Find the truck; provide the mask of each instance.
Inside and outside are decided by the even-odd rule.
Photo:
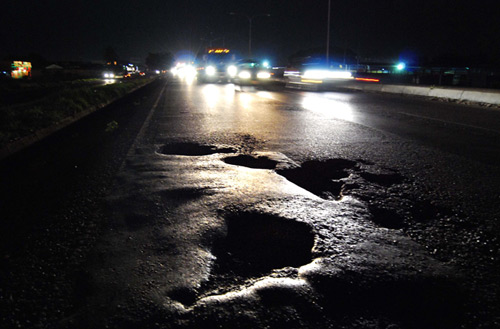
[[[197,72],[198,81],[203,83],[206,82],[229,82],[236,76],[236,57],[228,48],[207,48],[201,57],[198,61]]]

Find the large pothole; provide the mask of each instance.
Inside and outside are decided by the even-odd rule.
[[[239,155],[227,157],[223,159],[224,162],[232,165],[236,165],[259,169],[275,169],[278,163],[278,162],[269,158],[265,156],[259,156],[255,157],[250,155]]]
[[[274,271],[286,268],[285,273],[298,273],[290,269],[310,263],[312,259],[312,252],[315,236],[311,227],[306,223],[267,214],[246,212],[228,215],[226,219],[227,233],[226,237],[216,242],[213,247],[212,252],[216,259],[213,265],[209,280],[198,289],[177,289],[168,296],[186,305],[191,305],[199,298],[214,295],[218,295],[241,289],[241,287],[253,283],[252,279],[257,279],[270,274]]]
[[[341,179],[349,177],[349,170],[355,168],[357,163],[354,161],[343,159],[330,159],[325,161],[308,161],[303,163],[301,167],[290,169],[278,170],[277,173],[283,176],[292,182],[320,197],[329,200],[338,200],[342,197],[342,193],[345,183]]]
[[[257,213],[243,213],[230,215],[226,220],[227,228],[227,237],[215,245],[214,253],[217,258],[217,266],[227,272],[242,276],[260,276],[272,270],[289,266],[296,267],[309,263],[311,259],[311,251],[314,244],[314,234],[310,226],[305,223],[270,215]]]
[[[160,148],[158,152],[162,154],[169,155],[199,156],[215,154],[216,153],[233,153],[237,151],[233,148],[227,147],[219,147],[211,145],[204,145],[195,143],[187,142],[179,142],[177,143],[168,143],[164,145]]]

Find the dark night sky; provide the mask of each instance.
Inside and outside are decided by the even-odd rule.
[[[167,0],[56,0],[36,1],[16,0],[3,3],[1,14],[0,55],[24,55],[34,52],[52,60],[101,60],[106,47],[111,46],[123,60],[144,59],[149,52],[190,50],[194,52],[201,47],[207,46],[207,39],[220,39],[213,41],[213,46],[222,46],[223,39],[226,47],[246,53],[248,45],[248,20],[241,16],[229,16],[229,11],[253,15],[270,12],[271,17],[258,17],[253,20],[253,49],[255,55],[281,61],[299,49],[326,46],[327,0],[231,0],[181,0],[177,1]],[[500,1],[396,0],[332,0],[331,45],[350,48],[364,57],[397,58],[400,53],[415,53],[422,56],[434,56],[446,53],[461,56],[478,56],[500,57]]]

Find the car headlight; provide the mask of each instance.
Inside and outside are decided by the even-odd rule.
[[[329,71],[323,70],[308,70],[304,72],[303,77],[305,79],[314,79],[321,80],[325,78],[327,76],[328,72]]]
[[[104,76],[104,78],[114,78],[114,74],[113,73],[109,73],[107,72],[103,74]]]
[[[194,76],[195,76],[197,72],[196,73],[196,69],[193,66],[189,65],[190,66],[186,66],[185,71],[185,75],[189,77]]]
[[[216,74],[216,70],[215,67],[211,66],[207,66],[209,67],[206,67],[205,71],[207,75],[212,76]]]
[[[270,72],[262,71],[257,73],[257,78],[260,79],[269,79],[271,76]]]
[[[235,77],[237,73],[237,69],[236,66],[232,65],[230,65],[227,70],[227,74],[228,73],[230,77]]]
[[[335,79],[351,79],[352,77],[352,75],[350,71],[330,71],[328,75],[328,78]]]
[[[251,73],[248,71],[241,71],[238,75],[239,78],[244,79],[250,79],[251,77]]]

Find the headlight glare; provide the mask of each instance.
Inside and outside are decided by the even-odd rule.
[[[244,79],[250,79],[251,77],[251,73],[248,71],[241,71],[238,75],[239,78]]]
[[[335,79],[351,79],[352,77],[352,75],[350,71],[329,71],[328,78]]]
[[[327,76],[328,72],[329,71],[323,70],[316,70],[312,69],[314,70],[306,70],[303,75],[303,78],[306,79],[314,79],[321,80],[325,78]]]
[[[213,66],[210,66],[206,67],[205,71],[208,76],[214,76],[216,73],[216,68]]]
[[[269,79],[271,77],[270,73],[265,71],[260,71],[262,72],[258,72],[257,77],[259,79]]]
[[[230,65],[227,70],[227,74],[228,73],[230,77],[235,77],[237,73],[237,69],[236,66],[232,65]]]

